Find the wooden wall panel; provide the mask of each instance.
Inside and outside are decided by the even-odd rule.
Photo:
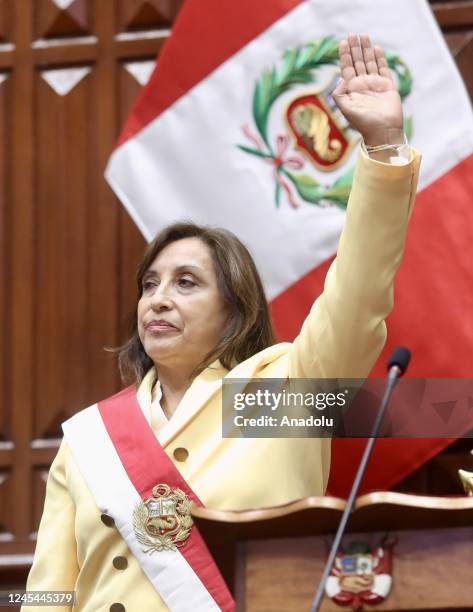
[[[5,42],[11,40],[12,15],[11,6],[11,0],[0,0],[0,42]]]
[[[122,208],[104,179],[104,172],[119,129],[116,102],[116,82],[117,56],[111,53],[114,45],[115,23],[114,2],[94,2],[96,34],[101,43],[97,48],[96,65],[92,74],[93,106],[89,113],[89,119],[92,136],[88,156],[91,172],[89,217],[89,231],[87,245],[89,256],[89,273],[87,290],[89,294],[88,372],[90,379],[90,397],[95,401],[105,397],[113,390],[121,388],[115,359],[103,349],[117,344],[118,338],[120,314],[123,306],[120,302],[118,287],[122,281],[119,265],[120,240],[119,231],[119,217]]]
[[[34,29],[36,38],[52,38],[68,36],[79,36],[91,31],[91,21],[90,0],[35,0],[34,5]]]
[[[0,146],[0,338],[2,338],[2,350],[0,350],[0,445],[12,440],[12,434],[10,418],[10,411],[8,410],[10,389],[8,367],[9,363],[8,356],[8,350],[11,346],[9,314],[7,306],[9,297],[11,277],[8,263],[7,252],[8,230],[10,222],[10,184],[11,166],[8,151],[11,147],[12,140],[11,127],[9,122],[11,103],[11,80],[9,73],[0,73],[0,142],[4,146]]]
[[[32,374],[33,366],[33,347],[40,331],[34,324],[34,269],[35,247],[34,206],[33,198],[34,181],[32,137],[35,126],[33,118],[33,59],[30,52],[32,37],[32,4],[25,0],[19,0],[10,4],[13,12],[12,19],[13,23],[12,40],[16,48],[15,54],[6,55],[12,74],[12,102],[8,119],[12,132],[12,141],[7,153],[11,159],[11,189],[9,193],[9,213],[7,265],[12,276],[7,303],[11,342],[8,349],[10,385],[11,389],[8,405],[11,417],[14,447],[8,467],[12,469],[9,494],[5,501],[15,545],[27,540],[30,504],[29,484],[31,469],[30,449],[34,383]]]
[[[40,117],[35,134],[35,200],[36,254],[35,263],[36,293],[40,299],[35,300],[35,321],[41,332],[37,338],[34,363],[36,387],[33,433],[33,438],[61,438],[60,424],[87,402],[87,370],[84,366],[88,357],[88,322],[90,315],[87,288],[88,277],[87,254],[89,209],[91,197],[90,189],[91,183],[89,155],[92,144],[91,124],[89,114],[93,106],[91,68],[84,66],[69,68],[56,68],[37,72],[35,79],[35,116]]]
[[[468,32],[464,32],[460,34],[452,34],[447,37],[451,49],[470,95],[473,98],[473,30]],[[472,6],[472,14],[473,12],[473,4]]]
[[[117,27],[117,31],[121,32],[137,30],[142,30],[160,28],[169,28],[172,24],[183,1],[184,0],[118,0]]]
[[[432,4],[436,18],[440,26],[445,30],[450,30],[455,28],[459,28],[463,29],[466,26],[470,25],[473,19],[473,0],[433,0]]]
[[[13,526],[10,519],[9,512],[9,507],[8,500],[11,494],[11,486],[12,470],[0,470],[0,541],[8,541],[12,538]]]
[[[461,73],[470,96],[473,100],[473,0],[452,0],[448,1],[440,0],[433,0],[432,3],[433,12],[439,24],[442,28],[444,32],[446,41]]]

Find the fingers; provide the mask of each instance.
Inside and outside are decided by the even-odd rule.
[[[350,81],[352,78],[356,77],[356,72],[354,67],[349,45],[348,40],[342,40],[339,45],[339,50],[340,64],[342,79],[346,82]]]
[[[381,47],[375,45],[374,49],[374,53],[376,60],[379,74],[384,77],[388,78],[391,80],[393,80],[388,64],[383,51]]]
[[[363,53],[358,36],[354,33],[350,33],[348,37],[348,41],[352,58],[353,64],[357,75],[359,76],[367,74],[367,70],[363,56]]]
[[[367,34],[361,34],[360,39],[363,57],[367,73],[370,74],[379,74],[378,69],[374,48],[372,47],[370,39]]]
[[[359,36],[354,33],[350,33],[347,40],[342,40],[339,46],[340,64],[342,77],[346,83],[355,77],[370,74],[378,74],[392,80],[392,76],[382,48],[378,46],[372,46],[369,36],[364,33]]]

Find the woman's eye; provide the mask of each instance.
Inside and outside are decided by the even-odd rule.
[[[142,287],[142,288],[144,292],[148,292],[152,290],[156,285],[156,282],[154,281],[149,281],[151,280],[143,282]]]
[[[182,278],[178,280],[178,285],[183,288],[190,288],[194,286],[197,284],[190,279],[186,278]]]

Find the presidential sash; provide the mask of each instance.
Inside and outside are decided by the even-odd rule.
[[[190,517],[189,510],[191,502],[203,505],[179,472],[156,438],[137,401],[135,387],[129,387],[121,392],[76,414],[62,425],[64,434],[73,456],[100,510],[114,519],[117,528],[152,584],[172,612],[219,610],[226,612],[234,609],[234,601],[204,541]]]

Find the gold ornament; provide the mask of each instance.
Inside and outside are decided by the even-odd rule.
[[[174,550],[183,545],[189,536],[193,523],[190,513],[192,503],[181,489],[172,489],[169,485],[160,483],[152,489],[152,497],[137,504],[133,514],[133,527],[138,541],[144,546],[143,552],[152,554],[157,551]]]

